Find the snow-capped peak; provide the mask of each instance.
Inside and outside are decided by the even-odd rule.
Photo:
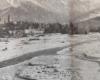
[[[24,3],[28,1],[32,3],[33,3],[33,6],[35,4],[36,5],[47,10],[52,11],[57,13],[61,13],[65,14],[63,13],[67,14],[67,7],[68,9],[67,3],[68,5],[67,0],[7,0],[7,2],[11,5],[9,6],[17,7],[21,6],[21,3],[25,2]]]

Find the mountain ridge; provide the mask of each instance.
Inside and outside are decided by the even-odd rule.
[[[48,8],[48,10],[42,7],[38,6],[37,5],[30,2],[31,1],[26,1],[24,2],[19,3],[21,4],[21,5],[17,7],[11,6],[8,7],[2,10],[0,10],[0,16],[6,19],[8,15],[10,15],[13,21],[18,21],[22,20],[22,21],[37,22],[51,23],[55,22],[66,23],[67,21],[67,17],[64,16],[66,15],[62,15],[58,13],[56,13],[54,12],[49,10]]]

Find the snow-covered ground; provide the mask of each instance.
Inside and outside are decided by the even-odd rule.
[[[66,48],[60,51],[58,51],[56,55],[44,55],[33,58],[30,60],[14,65],[10,66],[0,69],[0,80],[22,80],[27,79],[32,80],[30,79],[39,80],[75,80],[100,80],[100,52],[99,46],[100,48],[100,33],[89,33],[91,34],[83,35],[76,35],[72,36],[64,35],[61,36],[61,33],[59,36],[58,34],[54,35],[54,34],[50,36],[46,35],[45,37],[41,37],[40,41],[44,40],[42,39],[48,40],[46,41],[54,45],[55,43],[56,47],[58,46],[68,46],[70,42],[71,45],[72,43],[72,49],[70,49],[71,47]],[[32,44],[38,42],[36,43],[40,43],[37,41],[35,42],[33,41],[29,43],[31,43]],[[26,47],[28,45],[27,43]],[[24,40],[26,40],[25,38]]]
[[[34,36],[32,37],[28,37],[16,39],[15,38],[11,39],[0,39],[1,43],[0,41],[0,61],[6,60],[7,59],[14,58],[20,56],[24,54],[27,54],[33,52],[42,50],[51,48],[60,47],[67,46],[71,44],[75,44],[83,42],[81,43],[85,42],[87,43],[91,42],[90,45],[91,43],[96,45],[97,46],[99,46],[94,43],[95,41],[93,40],[98,40],[98,42],[95,42],[98,44],[100,36],[100,34],[96,33],[95,34],[81,35],[75,35],[72,37],[71,37],[66,34],[49,34],[44,36],[38,37]],[[79,47],[78,50],[80,50],[82,49],[82,51],[86,48],[87,49],[86,47],[89,47],[87,46],[80,46],[85,48],[83,49],[83,48],[80,49]],[[76,45],[75,48],[77,48]],[[98,49],[96,47],[94,48]],[[84,43],[83,45],[85,45]],[[88,43],[87,45],[89,45]],[[89,51],[91,51],[90,49]]]
[[[45,56],[45,55],[33,58],[33,59],[26,61],[22,63],[17,64],[17,65],[5,67],[5,68],[0,69],[0,80],[32,80],[30,79],[37,80],[63,80],[68,79],[66,80],[71,80],[72,74],[71,70],[70,72],[71,64],[71,56],[67,56],[71,53],[66,54],[65,52],[68,51],[70,51],[65,49],[61,51],[60,51],[58,55],[49,55]]]
[[[8,42],[6,39],[6,42],[1,42],[4,40],[2,39],[1,38],[0,47],[0,61],[1,61],[13,58],[20,56],[24,54],[32,53],[33,52],[42,50],[51,48],[62,47],[68,45],[69,45],[69,41],[68,41],[69,39],[67,34],[64,35],[60,34],[49,34],[44,36],[38,37],[34,36],[32,37],[28,37],[16,39],[8,39]]]
[[[87,35],[76,35],[72,38],[71,39],[73,44],[76,43],[78,43],[78,45],[74,47],[73,48],[74,53],[79,54],[77,55],[81,54],[85,54],[89,56],[98,57],[100,57],[100,48],[99,50],[100,46],[100,33],[91,33]]]

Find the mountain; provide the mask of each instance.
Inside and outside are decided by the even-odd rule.
[[[97,17],[90,18],[86,20],[82,21],[78,23],[78,28],[80,28],[80,31],[84,29],[86,29],[90,31],[99,32],[100,32],[100,16],[95,16]]]
[[[58,14],[60,13],[55,13],[55,12],[45,8],[32,3],[33,2],[27,1],[23,2],[20,2],[20,5],[16,7],[14,6],[10,6],[4,9],[0,10],[0,16],[4,18],[7,18],[8,15],[11,15],[12,20],[15,21],[19,21],[19,20],[32,22],[36,21],[34,22],[40,22],[51,23],[55,22],[66,23],[67,21],[67,14],[66,16],[64,15]]]
[[[84,20],[88,20],[86,19],[92,18],[99,15],[100,17],[100,1],[98,0],[93,0],[95,1],[91,0],[0,0],[3,3],[0,3],[0,9],[3,9],[1,10],[0,11],[0,15],[7,16],[6,14],[12,13],[10,14],[15,16],[13,16],[14,21],[15,20],[19,20],[21,19],[22,20],[35,21],[42,22],[40,21],[45,22],[59,22],[64,23],[68,22],[68,18],[72,18],[75,19],[76,22],[82,20],[82,21]],[[72,13],[70,16],[69,14],[72,12]],[[39,10],[35,10],[35,8],[37,9]],[[27,16],[24,15],[28,14],[27,15]],[[19,15],[20,17],[20,18],[18,17]],[[22,14],[23,12],[23,16]],[[31,12],[31,16],[30,14]],[[31,8],[28,8],[29,7]],[[10,8],[12,9],[9,9]],[[42,14],[39,14],[40,13]]]

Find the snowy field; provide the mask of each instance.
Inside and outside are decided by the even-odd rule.
[[[6,67],[0,69],[0,80],[100,80],[100,48],[100,33],[89,33],[91,34],[83,35],[76,35],[72,36],[57,34],[49,36],[47,35],[43,37],[40,37],[40,40],[38,41],[34,41],[30,42],[28,41],[29,39],[30,38],[24,39],[25,40],[32,44],[34,43],[35,44],[37,43],[39,46],[39,41],[41,42],[45,40],[44,39],[46,40],[45,44],[47,44],[51,46],[47,48],[57,47],[67,46],[71,44],[72,44],[72,47],[68,47],[62,50],[57,52],[56,55],[44,55],[32,58],[31,60],[28,60],[18,64]],[[24,43],[23,49],[26,45],[28,47],[29,44],[25,45]],[[23,40],[23,39],[20,39],[19,42]],[[41,49],[47,49],[45,47]],[[54,44],[52,45],[49,44]],[[41,50],[40,47],[39,49]]]
[[[42,50],[47,49],[59,47],[63,47],[67,45],[69,45],[69,41],[68,41],[69,39],[67,34],[64,35],[60,34],[47,34],[49,35],[42,36],[38,36],[28,37],[16,39],[0,39],[1,43],[0,41],[0,61],[1,61],[13,58],[20,56],[24,54],[26,54]]]

